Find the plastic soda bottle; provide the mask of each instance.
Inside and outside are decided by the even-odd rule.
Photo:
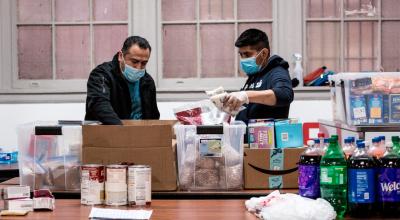
[[[392,139],[393,146],[393,150],[399,154],[400,154],[400,140],[399,136],[392,136],[391,141]]]
[[[385,152],[385,147],[384,149],[381,145],[381,141],[380,137],[376,137],[372,139],[372,145],[370,146],[368,150],[368,154],[373,157],[378,159],[382,157]]]
[[[350,138],[346,138],[344,141],[344,143],[343,150],[346,156],[346,159],[348,159],[352,156],[353,152],[355,149],[352,144],[352,140]]]
[[[400,217],[400,157],[398,153],[393,150],[393,143],[388,142],[384,156],[379,160],[379,167],[377,170],[377,185],[378,183],[377,192],[377,198],[381,212],[382,216],[395,217]]]
[[[365,149],[365,142],[359,142],[355,151],[353,155],[348,162],[348,203],[350,215],[354,217],[365,217],[371,215],[374,208],[375,198],[376,194],[375,191],[375,174],[376,164],[374,159],[369,155]]]
[[[300,155],[299,170],[299,177],[298,181],[299,187],[299,195],[305,197],[315,199],[320,197],[320,181],[319,177],[320,173],[320,163],[321,157],[320,153],[319,148],[317,148],[315,143],[312,139],[307,142],[308,148]]]
[[[347,166],[345,156],[342,149],[338,143],[338,135],[332,135],[329,146],[325,154],[322,158],[320,163],[320,167],[321,171],[320,175],[321,197],[329,202],[334,208],[339,218],[343,217],[346,211],[347,207]]]

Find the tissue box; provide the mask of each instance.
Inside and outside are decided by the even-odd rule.
[[[298,120],[294,119],[287,119],[289,120],[284,120],[276,121],[275,123],[276,143],[276,147],[279,148],[302,147],[303,145],[303,138],[302,123],[299,123]]]
[[[266,148],[274,148],[275,146],[274,123],[273,119],[252,119],[249,121],[248,128],[248,143],[251,149]]]

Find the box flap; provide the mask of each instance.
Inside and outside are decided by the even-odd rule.
[[[158,146],[159,147],[170,147],[173,136],[173,125],[177,122],[173,120],[140,120],[136,121],[132,120],[123,121],[124,125],[84,125],[82,129],[83,139],[83,148],[90,147],[96,147],[103,146],[120,148],[129,145],[129,148]]]

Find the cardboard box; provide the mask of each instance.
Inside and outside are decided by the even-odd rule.
[[[126,162],[141,164],[150,165],[152,169],[152,191],[173,191],[177,189],[177,176],[175,144],[173,140],[173,125],[177,122],[173,120],[141,120],[139,121],[123,121],[124,126],[114,125],[83,125],[83,132],[82,164],[96,163],[105,165]]]
[[[285,189],[298,188],[298,164],[301,154],[306,148],[264,149],[254,149],[244,148],[244,181],[245,189],[277,189],[281,188]]]

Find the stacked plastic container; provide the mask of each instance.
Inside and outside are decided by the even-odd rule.
[[[177,124],[174,128],[177,140],[177,153],[179,180],[179,185],[181,190],[231,190],[243,188],[243,141],[246,130],[246,125],[242,122],[235,121],[230,124],[226,124],[219,126],[206,126],[184,125]]]
[[[329,78],[334,83],[335,87],[332,87],[331,93],[334,115],[335,120],[345,121],[350,125],[375,125],[396,124],[400,124],[400,72],[372,72],[368,73],[341,73]]]
[[[30,186],[32,190],[47,188],[54,191],[80,191],[80,174],[82,139],[82,129],[79,122],[71,123],[45,122],[36,122],[20,125],[17,130],[18,136],[19,164],[20,184]]]

